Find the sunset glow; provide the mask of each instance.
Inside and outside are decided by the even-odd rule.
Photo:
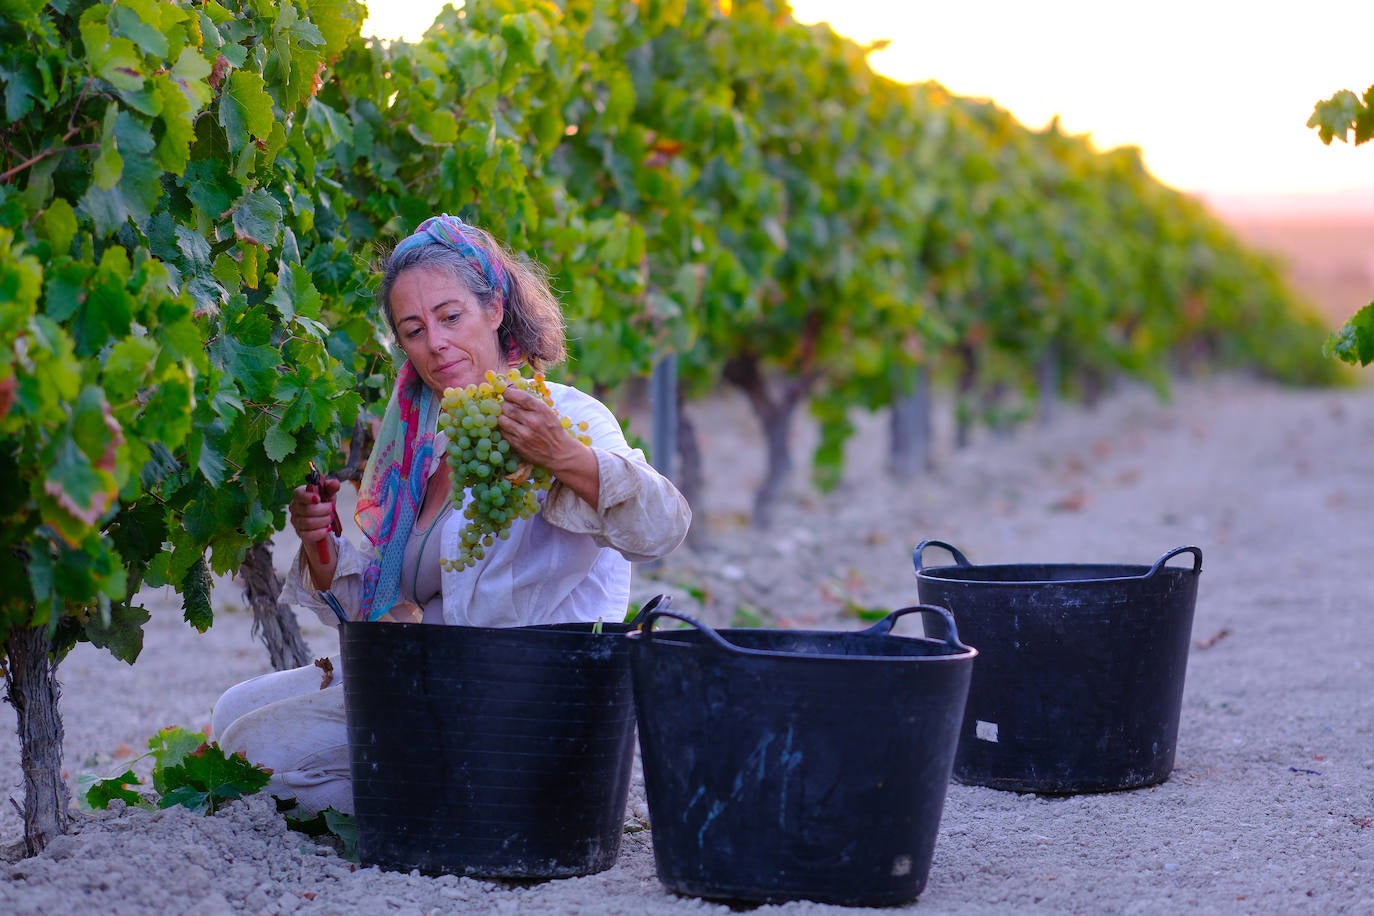
[[[1217,195],[1299,194],[1374,188],[1374,143],[1357,148],[1337,142],[1325,147],[1306,123],[1315,103],[1346,87],[1361,93],[1374,82],[1374,65],[1368,55],[1351,53],[1348,42],[1374,33],[1374,4],[1364,0],[1311,0],[1302,4],[1256,4],[1247,0],[1157,0],[1149,5],[1104,3],[1099,0],[963,0],[793,0],[794,18],[804,23],[828,22],[834,30],[863,44],[887,38],[891,44],[869,57],[875,71],[903,82],[936,80],[958,95],[990,98],[1030,128],[1039,128],[1057,114],[1065,131],[1090,135],[1097,148],[1138,145],[1148,168],[1161,181],[1179,189]],[[377,5],[364,31],[385,37],[418,38],[444,4],[441,0],[397,0]]]

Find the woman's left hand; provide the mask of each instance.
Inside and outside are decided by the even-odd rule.
[[[562,426],[556,411],[538,397],[513,386],[505,391],[503,410],[498,422],[501,431],[514,450],[525,460],[555,472],[573,460],[576,452],[585,448],[568,434]]]
[[[596,507],[599,494],[599,469],[595,453],[564,428],[556,411],[540,398],[513,386],[505,391],[502,413],[498,421],[499,428],[516,453],[525,461],[546,468],[557,478],[590,504]]]

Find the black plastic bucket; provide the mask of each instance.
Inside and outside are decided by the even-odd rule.
[[[748,629],[713,630],[689,618],[665,612],[650,612],[629,639],[645,786],[658,877],[671,892],[708,898],[762,902],[802,899],[846,905],[894,905],[913,901],[925,885],[936,840],[975,651],[960,642],[952,617],[941,607],[899,609],[867,630],[844,632]],[[940,616],[947,628],[944,640],[890,635],[897,618],[914,611]],[[682,620],[695,629],[654,630],[653,623],[664,616]]]
[[[961,552],[943,541],[928,540],[917,545],[913,557],[920,601],[940,604],[952,611],[964,638],[981,652],[971,684],[953,772],[958,782],[1016,791],[1061,794],[1123,790],[1165,781],[1173,767],[1202,552],[1195,546],[1176,547],[1149,566],[1090,564],[971,565]],[[923,568],[923,552],[932,545],[950,551],[958,565]],[[1181,553],[1193,554],[1193,568],[1169,568],[1164,564]]]
[[[391,869],[504,878],[549,878],[591,874],[612,867],[619,854],[633,758],[635,717],[625,624],[570,623],[510,629],[415,624],[349,622],[341,624],[346,708],[360,862]]]

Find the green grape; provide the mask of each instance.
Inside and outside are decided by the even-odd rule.
[[[469,490],[472,497],[463,510],[465,524],[460,534],[458,556],[440,560],[444,570],[461,570],[476,564],[496,541],[510,537],[514,521],[534,515],[540,508],[538,493],[549,489],[553,477],[547,469],[523,463],[503,436],[497,423],[506,389],[513,386],[537,395],[552,407],[552,398],[541,373],[528,378],[515,369],[503,374],[488,372],[483,383],[444,391],[438,425],[450,435],[447,457],[451,473],[453,505],[461,506]],[[561,417],[561,425],[583,444],[590,444],[585,422],[574,429],[569,418]]]

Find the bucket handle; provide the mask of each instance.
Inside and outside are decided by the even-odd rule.
[[[928,539],[920,542],[913,551],[913,562],[916,572],[921,572],[924,568],[922,564],[924,549],[930,546],[939,547],[948,551],[953,557],[957,566],[967,566],[971,565],[963,553],[948,543],[940,540]]]
[[[767,650],[753,649],[733,644],[720,635],[715,629],[690,616],[666,610],[656,609],[637,617],[639,630],[648,638],[652,637],[653,625],[656,620],[665,617],[676,619],[701,631],[706,638],[721,650],[738,655],[753,655],[773,657],[777,654]],[[912,612],[932,612],[942,617],[946,625],[946,642],[950,647],[963,652],[969,651],[969,647],[959,641],[953,617],[947,609],[933,605],[919,605],[894,611],[882,620],[861,632],[866,634],[885,635],[890,631],[898,618]]]
[[[645,613],[641,613],[636,619],[638,630],[644,634],[646,638],[651,638],[654,622],[665,617],[674,619],[687,624],[701,631],[706,638],[722,650],[734,653],[749,654],[755,651],[734,645],[723,638],[712,628],[700,621],[688,615],[662,609],[653,609]]]
[[[646,615],[651,613],[660,608],[666,609],[671,601],[671,597],[665,594],[661,593],[648,600],[628,623],[634,626],[640,626]]]
[[[1196,574],[1201,573],[1202,553],[1200,548],[1196,546],[1181,546],[1168,551],[1155,562],[1148,572],[1140,578],[1151,578],[1173,557],[1185,552],[1194,554],[1194,564],[1192,572]]]
[[[332,590],[324,589],[317,592],[318,596],[324,601],[337,617],[341,623],[349,623],[350,621],[345,611]]]
[[[959,638],[955,621],[950,611],[946,607],[930,604],[922,604],[895,610],[879,621],[861,632],[866,634],[883,635],[890,633],[898,619],[910,613],[934,614],[940,617],[945,625],[945,642],[952,648],[962,651],[968,651],[969,647],[963,644]]]

